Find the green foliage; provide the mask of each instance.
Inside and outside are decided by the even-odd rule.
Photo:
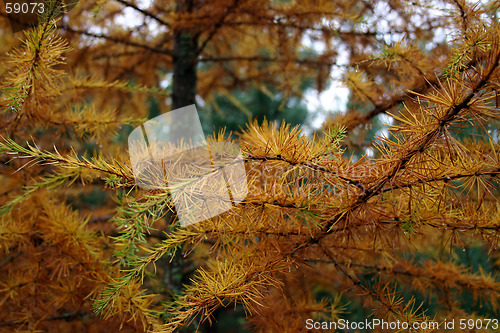
[[[308,113],[306,105],[297,97],[288,97],[282,96],[273,88],[262,87],[253,87],[247,91],[236,90],[230,93],[218,96],[200,112],[203,128],[206,133],[217,133],[223,128],[233,133],[238,133],[248,123],[254,119],[261,124],[265,119],[272,122],[276,120],[278,127],[282,122],[294,125],[301,125],[305,123]]]

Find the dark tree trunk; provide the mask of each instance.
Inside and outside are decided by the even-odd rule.
[[[176,32],[174,43],[173,68],[174,66],[173,81],[172,109],[176,109],[193,104],[195,104],[197,77],[196,69],[197,65],[198,37],[198,32],[185,29],[181,29]],[[177,0],[177,11],[185,13],[193,11],[193,5],[191,0]]]
[[[172,111],[190,105],[195,104],[197,78],[198,32],[193,29],[187,28],[180,28],[175,33],[173,56],[173,82]],[[172,116],[171,143],[178,142],[181,138],[186,142],[198,140],[200,133],[197,133],[196,127],[193,121],[199,121],[188,114],[180,113],[177,112]],[[193,0],[177,0],[176,7],[177,12],[182,13],[194,12]]]

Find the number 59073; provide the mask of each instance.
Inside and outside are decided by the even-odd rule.
[[[36,12],[40,14],[44,13],[44,3],[38,3],[34,2],[30,3],[16,3],[6,2],[5,5],[7,14],[11,14],[12,13],[17,14],[21,13],[22,14],[34,13]]]

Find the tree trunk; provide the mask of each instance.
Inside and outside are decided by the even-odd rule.
[[[197,70],[198,32],[190,28],[180,28],[175,32],[173,62],[173,82],[172,111],[195,103],[197,80]],[[199,119],[194,119],[187,114],[181,113],[175,113],[172,117],[171,142],[178,142],[178,139],[183,138],[186,142],[198,140],[200,133],[197,133],[196,126],[193,122]],[[178,0],[176,4],[176,11],[180,13],[188,13],[193,11],[193,0]]]
[[[172,108],[176,109],[193,104],[195,104],[197,77],[196,71],[197,63],[198,39],[198,32],[187,29],[179,29],[176,33],[174,43],[173,68],[174,66],[173,82]],[[179,0],[177,3],[177,12],[184,13],[193,11],[193,5],[191,0]]]

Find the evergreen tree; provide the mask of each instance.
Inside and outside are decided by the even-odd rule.
[[[458,330],[479,328],[494,332],[498,302],[499,171],[498,110],[500,45],[497,2],[474,4],[461,0],[439,4],[429,1],[298,1],[216,0],[210,3],[191,0],[136,2],[125,0],[109,2],[83,0],[62,20],[51,11],[17,41],[9,32],[7,20],[1,20],[0,105],[1,109],[0,246],[0,331],[167,332],[215,327],[214,316],[226,322],[234,306],[252,331],[300,332],[308,330],[308,319],[331,322],[341,318],[375,318],[412,324],[433,320],[441,323],[454,320]],[[328,118],[322,130],[307,138],[299,128],[283,122],[278,126],[258,118],[234,138],[215,132],[209,142],[239,144],[245,161],[248,194],[241,203],[224,213],[188,226],[181,226],[168,189],[144,189],[137,186],[124,142],[130,130],[158,113],[202,101],[209,108],[223,107],[228,117],[247,108],[259,112],[256,99],[273,94],[262,105],[269,108],[287,101],[297,107],[305,82],[313,82],[319,92],[325,87],[333,67],[341,69],[354,101],[347,113]],[[389,136],[370,141],[375,157],[351,158],[349,147],[382,112],[393,118]],[[125,7],[142,18],[137,22],[118,23]],[[349,65],[337,65],[338,51],[349,51]],[[449,30],[451,43],[435,43],[435,35]],[[321,49],[305,52],[307,39],[321,42]],[[240,106],[229,115],[221,95]],[[159,88],[171,78],[171,89]]]

